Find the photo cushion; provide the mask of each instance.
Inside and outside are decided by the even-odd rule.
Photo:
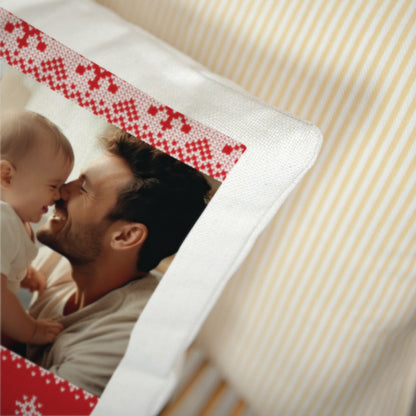
[[[183,353],[192,341],[225,285],[250,251],[257,238],[281,205],[316,159],[322,139],[319,130],[311,124],[262,103],[228,82],[212,74],[136,27],[128,24],[91,1],[21,1],[18,5],[3,0],[0,5],[25,21],[164,104],[244,145],[246,149],[185,241],[170,268],[142,314],[133,332],[127,352],[92,414],[154,414],[162,408],[175,384],[175,366]],[[67,113],[56,114],[56,108],[49,107],[47,94],[34,92],[26,107],[40,112],[66,127],[66,134],[72,139],[71,129],[80,128],[79,121],[69,120]],[[76,158],[81,155],[86,161],[95,148],[90,136],[79,134],[74,144]],[[98,122],[97,132],[103,126]]]

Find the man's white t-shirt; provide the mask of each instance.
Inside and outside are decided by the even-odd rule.
[[[47,278],[47,287],[41,296],[35,294],[28,312],[35,318],[51,318],[63,324],[64,330],[59,334],[54,343],[47,346],[28,345],[27,354],[28,359],[49,370],[61,377],[95,395],[99,397],[124,354],[134,325],[156,287],[158,282],[154,275],[149,275],[139,280],[134,280],[123,286],[108,293],[100,299],[78,311],[65,316],[63,312],[66,302],[75,291],[76,287],[71,275],[71,268],[69,262],[63,257],[43,246],[34,262],[34,267],[42,271]]]
[[[20,286],[20,282],[25,278],[27,269],[38,253],[38,249],[28,234],[22,221],[11,206],[3,201],[0,201],[1,243],[0,272],[7,277],[7,286],[13,293],[17,292]]]

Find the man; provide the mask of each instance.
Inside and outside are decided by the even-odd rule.
[[[61,190],[61,200],[56,203],[54,216],[36,233],[40,241],[65,257],[69,261],[52,256],[40,259],[36,264],[48,277],[46,290],[32,302],[29,313],[36,318],[49,318],[58,320],[65,327],[54,343],[46,347],[28,346],[28,358],[76,385],[99,396],[125,352],[132,328],[156,286],[157,281],[149,272],[164,258],[175,253],[206,205],[209,186],[202,174],[124,132],[118,130],[113,136],[105,141],[106,154],[88,166],[78,179],[66,184]]]

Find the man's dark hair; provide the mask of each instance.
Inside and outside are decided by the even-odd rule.
[[[176,252],[206,206],[210,189],[210,185],[201,173],[170,156],[127,133],[121,130],[117,130],[112,134],[102,138],[102,143],[107,151],[124,159],[130,167],[135,179],[126,187],[120,191],[115,207],[108,215],[109,220],[125,220],[145,224],[148,230],[148,236],[140,252],[137,264],[137,270],[147,272],[157,266],[162,259]]]

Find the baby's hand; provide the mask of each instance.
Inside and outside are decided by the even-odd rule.
[[[36,326],[33,334],[28,343],[33,344],[40,345],[47,344],[53,342],[58,334],[62,331],[63,327],[60,323],[53,321],[49,319],[37,319],[36,322]]]
[[[25,277],[21,282],[21,287],[29,289],[32,292],[37,291],[35,290],[39,291],[39,294],[42,294],[46,287],[46,280],[45,276],[41,272],[37,270],[32,267],[28,267],[27,273]]]

